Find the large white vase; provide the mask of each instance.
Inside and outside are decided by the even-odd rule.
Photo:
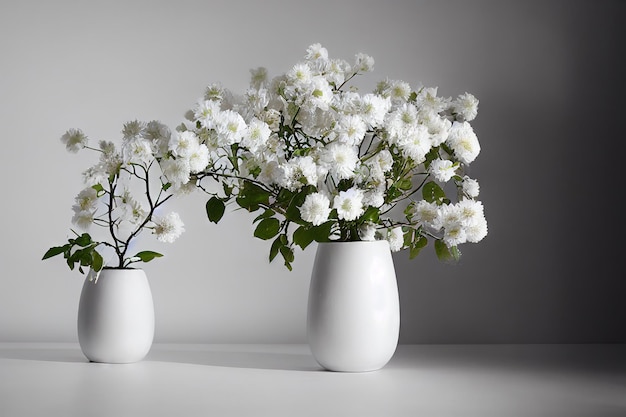
[[[307,335],[312,354],[321,366],[332,371],[361,372],[377,370],[385,366],[394,354],[398,343],[400,316],[398,291],[393,261],[387,240],[371,242],[339,242],[319,243],[312,271],[308,302]]]
[[[109,363],[130,363],[142,360],[150,350],[153,341],[155,321],[152,294],[145,272],[141,269],[103,269],[96,281],[85,278],[80,298],[77,323],[79,344],[83,353],[90,361]]]

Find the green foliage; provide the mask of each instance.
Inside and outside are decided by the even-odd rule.
[[[81,273],[85,272],[84,267],[88,267],[97,272],[103,268],[103,258],[95,248],[101,243],[94,242],[88,233],[84,233],[73,239],[68,239],[68,243],[62,246],[58,246],[52,247],[46,251],[41,260],[48,259],[62,254],[69,268],[73,271],[78,263],[78,269]]]
[[[163,255],[159,253],[152,251],[141,251],[134,256],[134,258],[138,258],[143,262],[148,262],[158,257],[162,257]]]
[[[236,201],[239,206],[251,212],[258,210],[262,206],[268,207],[269,203],[269,200],[271,193],[267,190],[261,187],[255,183],[250,181],[244,181],[244,186],[240,189],[239,194],[236,198]]]
[[[207,215],[210,221],[214,223],[218,223],[223,216],[225,211],[225,205],[223,201],[219,198],[214,196],[206,202],[206,209]]]
[[[280,229],[280,223],[278,219],[271,217],[262,219],[257,226],[254,232],[254,236],[263,240],[267,240],[273,238],[279,233]]]

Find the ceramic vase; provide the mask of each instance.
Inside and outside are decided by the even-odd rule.
[[[132,363],[142,360],[148,353],[152,345],[155,325],[153,299],[149,283],[143,269],[110,269],[104,268],[95,280],[91,274],[85,279],[80,297],[77,323],[79,344],[84,355],[92,362],[115,363]]]
[[[361,372],[377,370],[385,366],[394,354],[398,343],[400,318],[398,291],[393,261],[387,240],[370,242],[331,242],[318,244],[312,272],[309,293],[307,319],[307,335],[310,348],[315,359],[321,366],[330,371]]]

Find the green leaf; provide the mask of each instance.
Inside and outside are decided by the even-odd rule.
[[[93,250],[92,254],[93,260],[91,266],[91,267],[95,272],[99,272],[103,267],[103,259],[101,255],[95,250]]]
[[[303,250],[312,243],[315,239],[315,231],[313,228],[309,228],[305,226],[301,226],[293,232],[293,242],[297,245]]]
[[[167,191],[172,185],[169,181],[168,183],[163,184],[162,189],[163,191]]]
[[[253,223],[255,223],[260,220],[271,217],[276,213],[271,209],[267,209],[260,215],[256,217],[253,221]]]
[[[315,187],[311,186],[305,186],[296,194],[292,198],[286,211],[286,217],[288,220],[302,225],[307,223],[301,218],[300,209],[305,200],[307,195],[315,192]]]
[[[435,249],[438,259],[442,261],[447,261],[458,260],[460,254],[456,247],[450,248],[441,240],[435,240]]]
[[[428,239],[424,236],[420,236],[417,240],[413,242],[410,246],[409,258],[413,260],[428,243]]]
[[[331,232],[334,221],[328,221],[318,226],[316,226],[311,229],[313,233],[314,239],[317,242],[329,242],[329,236]]]
[[[75,239],[74,243],[82,247],[86,247],[93,243],[90,235],[86,233],[83,233],[83,234],[76,239]]]
[[[280,248],[280,252],[283,257],[285,261],[285,266],[287,266],[291,271],[291,269],[288,264],[292,263],[293,262],[295,258],[293,250],[289,247],[287,246],[283,246]]]
[[[225,211],[225,205],[223,201],[219,198],[214,196],[206,202],[206,209],[207,215],[210,221],[214,223],[218,223],[223,216]]]
[[[144,262],[148,262],[158,257],[162,257],[163,255],[159,253],[151,251],[142,251],[133,256],[139,258],[140,260]]]
[[[279,233],[280,227],[280,223],[278,219],[274,218],[266,218],[261,221],[257,226],[254,232],[254,236],[261,239],[266,240],[271,239]]]
[[[369,206],[362,216],[361,215],[360,220],[363,222],[368,222],[377,223],[379,220],[380,209],[376,207],[370,206]]]
[[[56,256],[65,252],[67,244],[66,246],[62,246],[54,247],[50,248],[44,255],[42,259],[43,260]]]
[[[410,179],[406,178],[404,178],[396,183],[398,188],[402,190],[410,190],[412,187],[412,182]]]
[[[245,181],[243,186],[240,190],[239,194],[236,199],[239,206],[251,212],[258,210],[260,205],[269,205],[270,192],[263,188],[249,181]]]
[[[272,262],[275,258],[279,252],[280,248],[283,244],[281,240],[281,236],[277,237],[272,244],[270,251],[269,257],[269,261]]]
[[[427,202],[432,203],[436,203],[439,205],[441,205],[446,196],[444,191],[439,185],[432,181],[430,181],[423,186],[422,193],[423,197]]]

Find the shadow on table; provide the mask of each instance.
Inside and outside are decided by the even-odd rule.
[[[47,347],[43,349],[39,347],[17,346],[16,347],[4,348],[0,350],[0,358],[7,359],[37,361],[54,362],[62,362],[87,363],[88,361],[79,348],[71,347]]]
[[[235,350],[228,348],[220,349],[216,347],[209,349],[188,350],[170,349],[153,349],[145,360],[151,361],[170,362],[210,366],[228,367],[252,369],[298,371],[323,371],[309,352],[295,351],[269,351],[262,349],[256,350],[252,348],[241,350]]]

